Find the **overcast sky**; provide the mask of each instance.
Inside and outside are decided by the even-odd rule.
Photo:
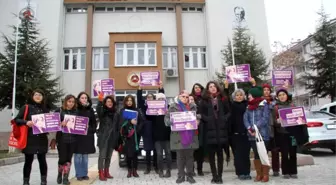
[[[323,3],[325,11],[329,16],[331,18],[336,18],[336,0],[265,0],[266,13],[267,17],[269,37],[271,45],[276,41],[280,41],[282,43],[286,45],[290,43],[292,38],[296,41],[298,39],[304,40],[310,33],[314,33],[319,17],[317,13],[321,8],[322,3]]]

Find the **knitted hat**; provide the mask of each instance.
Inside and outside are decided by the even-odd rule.
[[[288,97],[288,91],[286,89],[282,88],[281,88],[277,90],[276,95],[277,96],[278,96],[280,92],[284,92]]]
[[[263,90],[264,88],[268,88],[272,93],[272,89],[270,85],[268,84],[263,84],[262,86]]]
[[[262,97],[263,93],[263,91],[262,87],[255,87],[251,88],[248,92],[250,94],[255,98]]]
[[[157,93],[159,94],[156,94],[155,98],[156,96],[156,99],[166,99],[166,98],[165,94],[161,93]]]

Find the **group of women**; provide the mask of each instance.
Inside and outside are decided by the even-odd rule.
[[[176,151],[176,159],[178,171],[176,183],[188,182],[195,183],[195,166],[199,176],[204,176],[203,169],[204,157],[208,156],[212,175],[211,184],[223,184],[224,152],[228,161],[230,157],[230,147],[234,157],[234,163],[236,174],[240,180],[247,180],[252,179],[250,172],[250,151],[252,147],[256,174],[255,181],[269,182],[269,166],[261,164],[255,140],[255,126],[257,127],[265,143],[266,148],[271,151],[273,176],[280,176],[279,153],[281,153],[281,169],[284,178],[297,178],[297,167],[296,148],[309,140],[306,125],[287,127],[281,126],[277,110],[294,106],[286,88],[277,89],[275,98],[271,96],[272,88],[266,84],[261,87],[256,86],[255,80],[251,78],[252,85],[248,93],[241,89],[236,89],[230,97],[228,91],[228,82],[224,81],[224,90],[220,87],[218,83],[213,81],[208,82],[205,87],[198,83],[194,84],[191,93],[184,90],[179,93],[169,107],[166,115],[146,115],[148,100],[166,100],[162,83],[160,81],[159,94],[147,94],[143,100],[141,86],[137,91],[137,103],[134,96],[129,95],[124,98],[123,107],[118,108],[114,97],[100,93],[98,97],[99,102],[96,109],[99,120],[98,127],[90,96],[83,91],[76,97],[68,94],[64,99],[62,107],[58,110],[61,116],[61,126],[67,126],[63,120],[65,114],[87,117],[89,118],[87,135],[79,135],[57,132],[57,147],[59,156],[57,182],[59,184],[70,184],[69,175],[73,154],[77,181],[88,180],[88,154],[95,153],[94,134],[96,133],[98,137],[99,156],[98,160],[99,180],[104,181],[112,177],[109,170],[113,150],[123,153],[126,157],[128,171],[127,177],[139,177],[137,170],[140,138],[143,137],[147,166],[144,174],[149,174],[152,166],[151,153],[154,152],[154,169],[160,178],[171,178],[172,156],[172,151]],[[31,128],[34,124],[31,120],[32,115],[50,112],[45,105],[46,98],[44,92],[35,89],[28,104],[28,113],[25,117],[25,106],[21,108],[15,120],[18,125],[25,125],[29,127],[28,131],[27,146],[22,151],[25,155],[25,160],[23,172],[23,185],[29,185],[32,162],[36,153],[40,165],[41,185],[47,185],[47,169],[46,154],[48,150],[48,140],[47,133],[34,135]],[[170,116],[172,112],[183,112],[186,111],[196,111],[198,130],[171,131],[172,122]],[[136,118],[128,119],[124,113],[126,109],[137,112]],[[164,163],[167,165],[164,173]]]

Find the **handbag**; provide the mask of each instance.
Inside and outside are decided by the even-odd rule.
[[[14,119],[12,120],[11,121],[12,131],[10,134],[9,140],[8,142],[8,146],[14,147],[18,149],[22,149],[26,148],[27,143],[28,127],[28,126],[24,125],[18,126]],[[28,105],[25,105],[24,120],[28,119],[27,118],[28,112]]]
[[[267,166],[271,166],[270,163],[266,147],[263,139],[256,125],[254,124],[253,124],[255,132],[255,137],[256,145],[260,160],[262,164],[263,165]]]

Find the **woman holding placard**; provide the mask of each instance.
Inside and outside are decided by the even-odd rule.
[[[126,157],[127,164],[128,170],[127,178],[134,177],[139,177],[137,172],[138,164],[138,157],[140,137],[140,133],[143,126],[144,116],[141,111],[141,110],[136,108],[136,104],[134,96],[128,94],[124,99],[123,103],[123,107],[118,114],[114,116],[114,120],[113,121],[114,127],[118,128],[121,137],[122,143],[121,151]]]
[[[99,177],[100,181],[105,181],[109,178],[114,178],[110,174],[109,170],[112,154],[115,147],[116,149],[116,142],[113,124],[113,120],[117,110],[117,105],[115,100],[113,96],[108,96],[104,97],[103,93],[100,93],[98,97],[97,113],[100,121],[99,125],[99,129],[97,132],[98,139],[99,155],[98,161]]]
[[[39,114],[48,113],[45,102],[46,98],[44,92],[38,89],[32,92],[31,100],[28,100],[29,103],[21,108],[18,114],[15,119],[16,124],[23,126],[25,125],[29,127],[28,132],[27,141],[27,145],[21,152],[24,153],[25,159],[23,170],[23,185],[29,185],[29,181],[30,177],[32,164],[34,159],[34,155],[37,154],[37,158],[39,162],[41,179],[41,185],[47,185],[47,169],[46,154],[48,151],[48,140],[47,133],[43,133],[34,135],[33,132],[32,127],[34,124],[32,120],[32,115]],[[26,106],[27,106],[28,110],[25,118],[25,114]]]
[[[297,168],[297,159],[296,154],[297,150],[297,146],[300,146],[308,142],[308,133],[306,125],[301,125],[286,127],[281,127],[281,120],[279,119],[279,115],[278,110],[285,108],[295,107],[294,106],[291,101],[290,96],[287,90],[283,88],[284,89],[279,89],[276,93],[277,99],[276,103],[274,107],[273,118],[274,122],[275,130],[278,136],[275,141],[280,145],[281,159],[281,165],[282,173],[285,179],[294,178],[298,178],[297,173],[298,173]]]
[[[224,163],[223,148],[225,151],[228,158],[229,156],[229,149],[228,151],[229,143],[229,125],[228,121],[230,114],[230,109],[228,100],[223,94],[217,82],[211,81],[207,83],[206,87],[203,92],[202,101],[199,107],[199,112],[201,115],[201,119],[204,123],[205,137],[205,142],[207,146],[211,171],[213,177],[210,183],[215,183],[222,184],[223,182],[222,176]],[[217,166],[216,168],[215,156],[217,155]]]
[[[203,164],[205,156],[204,141],[204,125],[201,121],[198,127],[198,129],[199,135],[198,133],[199,141],[199,149],[197,149],[194,153],[194,157],[196,161],[197,165],[197,174],[200,176],[204,176],[203,169]],[[202,92],[204,89],[204,88],[201,84],[197,83],[196,82],[193,86],[191,93],[189,97],[191,100],[191,98],[194,100],[192,100],[197,106],[198,107],[201,101],[202,97]],[[192,175],[196,175],[194,171]],[[199,113],[199,108],[198,111]]]
[[[155,123],[158,116],[150,115],[145,115],[145,118],[144,125],[142,133],[144,145],[144,148],[146,152],[146,169],[144,173],[145,174],[149,174],[151,170],[151,161],[152,163],[151,154],[153,150],[153,165],[155,169],[155,172],[159,174],[160,178],[164,176],[158,168],[157,161],[157,154],[154,146],[156,141],[155,140],[154,135],[155,133],[153,132]],[[146,113],[148,107],[147,105],[147,101],[150,101],[155,100],[155,95],[151,93],[148,93],[145,98],[144,100],[143,95],[142,87],[140,85],[137,91],[137,102],[138,108],[140,108],[143,113]],[[161,81],[159,83],[159,93],[164,93],[163,85]]]
[[[197,130],[187,130],[173,131],[173,128],[170,135],[170,146],[171,150],[176,151],[177,155],[178,178],[176,181],[177,184],[184,182],[186,177],[189,183],[194,183],[196,182],[193,177],[193,165],[194,159],[193,155],[195,148],[196,150],[199,146],[198,138],[197,134]],[[194,111],[196,121],[194,125],[199,124],[199,117],[196,117],[196,110],[197,112],[196,104],[192,103],[191,105],[189,102],[189,93],[186,91],[182,91],[175,99],[174,103],[171,104],[167,113],[165,116],[165,120],[166,126],[174,127],[174,122],[172,117],[171,119],[171,113],[180,112],[187,112]],[[187,173],[185,173],[185,168],[186,170]]]
[[[74,152],[76,137],[76,135],[68,133],[63,133],[62,131],[58,131],[56,135],[56,139],[59,158],[58,163],[58,168],[57,183],[59,184],[64,183],[62,184],[66,185],[70,184],[69,179],[68,180],[71,166],[72,158]],[[67,95],[64,99],[64,101],[62,107],[58,110],[55,112],[60,112],[61,121],[61,125],[64,126],[69,126],[67,122],[64,119],[65,114],[70,115],[77,115],[77,105],[75,96],[71,95]]]
[[[267,148],[270,139],[269,122],[270,111],[269,106],[266,101],[262,97],[263,94],[262,87],[252,87],[248,92],[248,105],[245,113],[244,114],[244,124],[248,132],[249,140],[254,153],[254,165],[257,173],[256,177],[254,181],[256,182],[260,181],[265,182],[269,182],[269,166],[264,164],[261,162],[257,147],[256,132],[256,128],[257,128],[264,142],[265,148]],[[259,154],[262,155],[267,155],[267,151],[265,151],[265,154]]]
[[[88,128],[87,131],[87,135],[77,135],[76,141],[74,161],[76,173],[76,177],[78,181],[85,180],[89,180],[88,173],[88,154],[92,154],[96,152],[94,135],[96,132],[97,122],[96,124],[96,119],[93,108],[92,107],[92,103],[91,99],[87,93],[83,92],[80,92],[77,98],[77,103],[78,111],[77,115],[80,116],[89,118]]]

